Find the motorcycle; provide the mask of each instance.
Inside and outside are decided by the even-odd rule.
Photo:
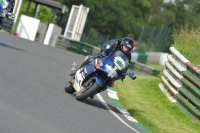
[[[128,76],[133,79],[137,78],[133,72],[126,72],[128,68],[129,64],[129,61],[127,57],[124,53],[120,51],[117,51],[113,54],[110,53],[108,56],[102,56],[99,58],[94,59],[94,60],[87,64],[78,68],[75,75],[71,77],[66,86],[65,85],[65,90],[66,92],[71,94],[75,92],[77,93],[76,96],[76,100],[81,101],[89,97],[92,98],[98,93],[99,93],[105,90],[109,87],[114,87],[114,84],[117,79],[121,79],[123,77]]]

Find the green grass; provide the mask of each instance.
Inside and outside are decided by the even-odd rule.
[[[165,66],[163,65],[161,65],[157,63],[153,63],[147,62],[146,65],[149,66],[150,66],[157,70],[161,71],[165,69]]]
[[[174,43],[173,46],[183,55],[191,62],[197,66],[200,67],[200,35],[200,27],[198,28],[192,28],[187,25],[183,26],[179,26],[181,27],[178,29],[174,29],[173,35],[174,39]]]
[[[125,82],[117,81],[116,87],[120,101],[123,105],[135,119],[137,119],[139,122],[153,133],[199,133],[200,131],[200,123],[197,122],[192,120],[180,110],[179,110],[177,106],[170,102],[163,92],[159,89],[158,85],[161,81],[160,78],[149,76],[137,76],[137,79],[133,81],[128,78],[128,77],[123,81]]]

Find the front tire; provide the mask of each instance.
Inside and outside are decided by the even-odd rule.
[[[67,83],[67,85],[65,87],[65,91],[70,94],[74,93],[75,91],[75,90],[72,85],[73,84]]]
[[[81,91],[77,93],[76,98],[76,100],[81,101],[92,95],[99,90],[100,87],[99,86],[95,81],[87,90],[83,91],[81,89]]]

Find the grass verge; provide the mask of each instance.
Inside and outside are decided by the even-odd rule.
[[[157,70],[161,71],[165,69],[165,66],[163,65],[161,65],[157,63],[153,63],[147,62],[146,65],[149,66],[150,66]]]
[[[194,28],[187,26],[189,25],[183,25],[185,26],[180,26],[178,29],[174,29],[173,35],[174,39],[174,43],[173,46],[183,55],[191,62],[197,66],[200,67],[200,35],[200,27],[198,28]]]
[[[171,103],[160,89],[159,90],[158,84],[161,82],[159,78],[151,76],[137,76],[137,79],[133,81],[129,78],[125,78],[124,82],[118,81],[116,85],[117,90],[120,101],[129,113],[143,125],[153,133],[199,133],[200,131],[200,124],[195,121],[193,121],[180,110],[179,110],[177,106]]]

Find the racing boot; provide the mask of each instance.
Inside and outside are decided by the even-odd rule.
[[[78,64],[77,66],[77,62],[74,61],[72,65],[72,67],[68,74],[71,76],[74,76],[76,73]]]
[[[7,14],[8,18],[13,19],[15,18],[15,15],[12,13],[8,12]]]

